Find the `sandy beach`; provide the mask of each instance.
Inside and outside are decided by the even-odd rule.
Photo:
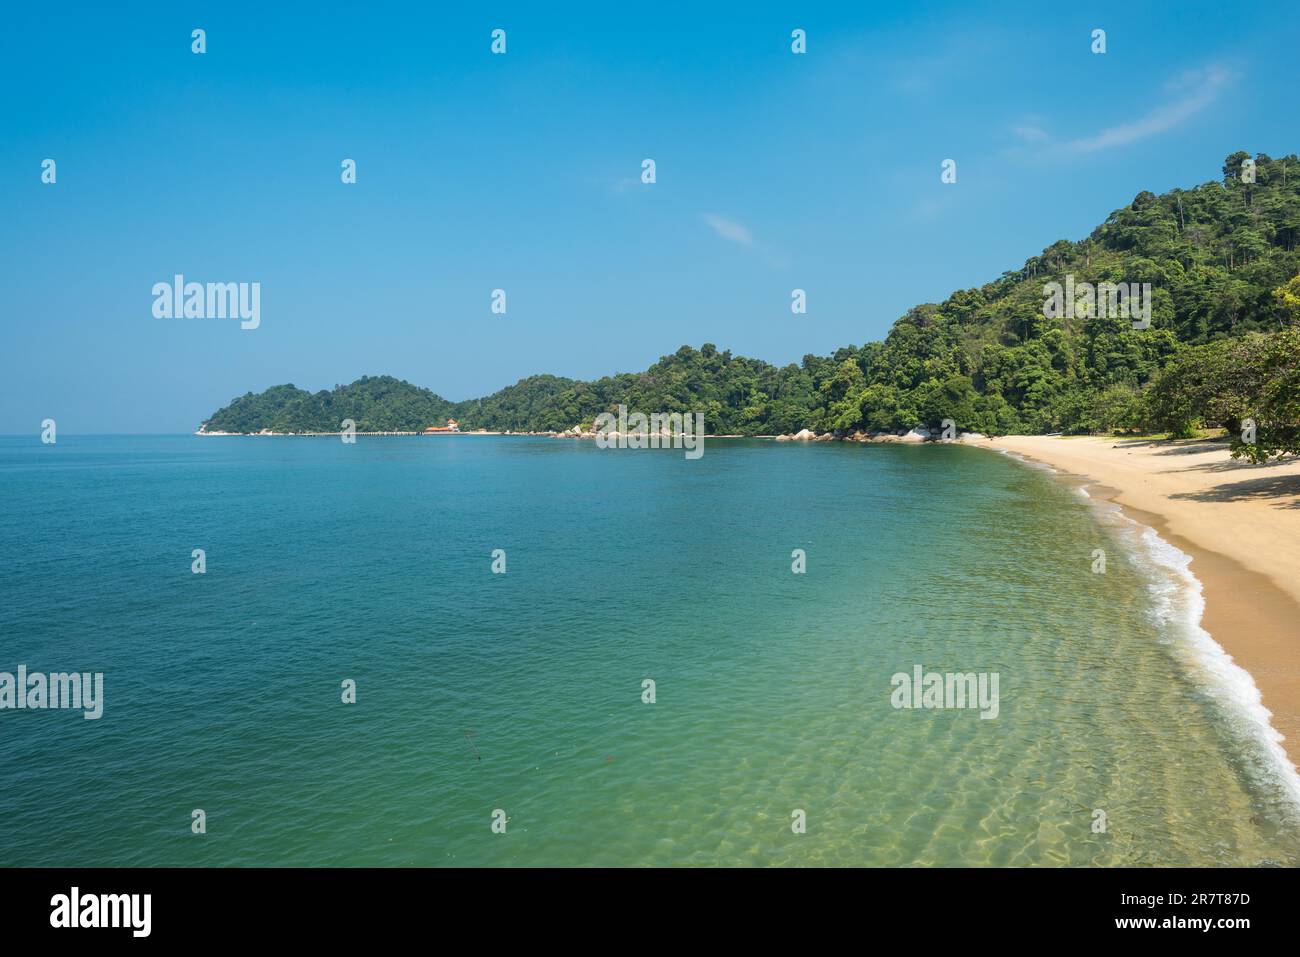
[[[975,444],[1010,451],[1090,481],[1089,494],[1116,502],[1132,518],[1154,528],[1165,539],[1193,557],[1191,570],[1203,584],[1206,608],[1202,624],[1218,642],[1254,678],[1292,762],[1300,765],[1300,460],[1256,466],[1230,458],[1226,440],[1155,441],[1092,437],[1011,436]]]

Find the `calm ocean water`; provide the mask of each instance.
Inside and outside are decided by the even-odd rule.
[[[32,437],[0,437],[0,670],[104,672],[105,714],[92,722],[73,711],[0,710],[0,860],[13,865],[1288,865],[1300,862],[1294,793],[1241,680],[1195,629],[1196,584],[1158,542],[1043,472],[977,448],[712,441],[697,462],[676,451],[597,450],[591,442],[522,438],[245,438],[60,436],[56,447]],[[1000,711],[894,709],[891,675],[925,670],[999,673]],[[192,549],[206,549],[207,574],[191,574]],[[794,548],[806,550],[807,574],[791,574]],[[206,811],[207,834],[190,833],[194,808]],[[507,574],[491,573],[493,549],[506,550]],[[357,703],[340,702],[343,679],[356,680]],[[490,830],[495,808],[510,818],[505,835]],[[807,833],[791,833],[793,810],[806,811]],[[1094,548],[1106,549],[1106,574],[1092,573]],[[656,703],[641,702],[643,679],[656,681]]]

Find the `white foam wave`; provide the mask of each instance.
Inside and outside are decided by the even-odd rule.
[[[1252,676],[1236,662],[1201,624],[1205,606],[1202,583],[1190,569],[1192,557],[1165,540],[1153,529],[1129,517],[1113,502],[1095,499],[1082,487],[1078,488],[1096,514],[1121,531],[1127,531],[1129,551],[1149,574],[1148,588],[1153,600],[1152,612],[1162,632],[1179,652],[1180,659],[1200,688],[1213,700],[1219,712],[1228,722],[1233,733],[1251,749],[1245,756],[1255,783],[1290,804],[1292,813],[1300,815],[1300,775],[1283,747],[1284,736],[1271,724],[1272,713],[1264,706],[1261,693]],[[1056,473],[1055,469],[1013,453],[1009,456],[1029,466]]]
[[[1205,603],[1202,583],[1191,570],[1192,557],[1161,537],[1155,530],[1128,517],[1117,504],[1093,501],[1096,511],[1126,529],[1132,552],[1149,576],[1148,590],[1153,600],[1152,613],[1161,631],[1174,646],[1182,663],[1198,686],[1212,699],[1221,715],[1228,721],[1233,733],[1250,746],[1254,753],[1246,755],[1257,784],[1276,791],[1300,813],[1300,775],[1282,745],[1284,737],[1271,723],[1272,714],[1263,703],[1261,693],[1254,680],[1202,625]]]

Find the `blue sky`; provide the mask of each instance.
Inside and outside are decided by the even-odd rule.
[[[643,368],[681,345],[707,342],[780,364],[881,337],[907,308],[992,279],[1059,238],[1079,239],[1140,190],[1194,185],[1216,177],[1224,155],[1238,149],[1281,155],[1300,149],[1294,66],[1300,7],[1228,8],[1219,3],[1103,4],[1057,11],[1058,4],[740,4],[717,6],[652,4],[488,6],[475,10],[375,3],[338,7],[239,4],[13,5],[0,44],[0,252],[4,297],[0,432],[36,434],[48,417],[64,432],[186,432],[234,396],[284,382],[315,390],[370,374],[395,374],[455,400],[486,394],[536,372],[585,378]],[[178,273],[198,282],[261,282],[261,325],[153,317],[151,286]],[[808,314],[790,313],[791,289],[807,290]],[[490,313],[491,289],[507,290],[507,315]],[[793,28],[807,30],[808,53],[789,52]],[[492,56],[490,32],[507,30],[507,54]],[[343,158],[357,161],[357,184],[339,182]],[[207,53],[191,53],[191,29],[206,29]],[[1092,29],[1107,30],[1107,53],[1090,52]],[[957,160],[957,183],[940,183],[940,163]],[[642,159],[656,160],[657,183],[640,183]],[[57,184],[41,183],[43,159],[57,160]]]

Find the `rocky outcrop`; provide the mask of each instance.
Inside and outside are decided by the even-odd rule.
[[[945,443],[984,441],[988,438],[981,433],[974,432],[970,433],[964,432],[952,439],[942,439],[940,433],[919,425],[909,431],[897,433],[887,432],[871,432],[840,430],[818,434],[807,428],[793,434],[782,434],[774,437],[776,441],[784,442],[795,441],[815,441],[819,442],[836,441],[875,444],[902,443],[915,444],[930,442]]]

